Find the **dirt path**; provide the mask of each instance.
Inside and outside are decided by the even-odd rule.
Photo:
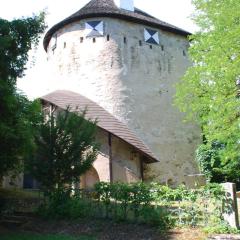
[[[204,240],[205,238],[202,232],[196,229],[186,229],[188,230],[176,229],[171,231],[167,233],[161,233],[155,228],[144,225],[129,224],[123,223],[114,223],[110,221],[100,220],[84,220],[76,222],[66,221],[46,221],[36,218],[32,218],[31,220],[27,221],[21,227],[17,227],[13,229],[7,229],[0,226],[0,234],[8,231],[15,232],[30,232],[44,234],[65,234],[75,236],[87,235],[95,237],[98,240],[189,240]]]

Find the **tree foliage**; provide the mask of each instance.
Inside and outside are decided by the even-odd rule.
[[[240,2],[235,0],[192,0],[196,8],[196,12],[193,18],[200,28],[200,31],[190,37],[191,45],[189,53],[193,62],[193,66],[189,68],[181,82],[177,84],[176,105],[185,113],[188,120],[195,120],[201,125],[209,150],[214,142],[220,142],[224,144],[224,148],[218,149],[218,154],[221,164],[219,167],[234,165],[239,168],[240,146],[240,100],[237,96],[238,90],[237,82],[240,78],[240,27]]]
[[[20,160],[31,146],[31,133],[33,130],[32,126],[36,123],[36,120],[39,116],[39,106],[36,102],[32,103],[25,97],[18,93],[16,87],[17,78],[23,76],[26,64],[28,60],[28,52],[32,47],[38,43],[39,38],[39,34],[43,33],[45,28],[44,19],[44,15],[43,13],[37,16],[9,21],[0,18],[0,140],[0,177],[7,174],[17,166]]]
[[[35,135],[35,140],[36,148],[32,157],[28,160],[27,165],[30,172],[42,185],[45,190],[61,189],[65,187],[66,184],[70,185],[73,183],[78,183],[80,180],[80,176],[90,169],[97,156],[98,150],[98,144],[95,139],[96,131],[96,122],[85,119],[85,111],[81,114],[71,113],[68,108],[66,111],[62,111],[54,114],[49,113],[47,122],[43,120],[39,127],[39,131]]]

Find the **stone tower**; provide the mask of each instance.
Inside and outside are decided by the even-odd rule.
[[[161,21],[134,7],[133,0],[91,0],[87,5],[69,17],[52,27],[47,33],[44,40],[44,47],[48,55],[49,64],[55,69],[59,83],[56,89],[60,88],[77,92],[96,102],[129,127],[144,141],[158,158],[161,162],[152,165],[148,170],[148,176],[165,183],[182,183],[187,181],[187,175],[199,173],[198,167],[194,160],[194,153],[197,145],[200,141],[199,129],[196,125],[182,123],[183,115],[173,105],[173,97],[175,93],[174,84],[180,80],[189,65],[187,51],[189,44],[187,37],[190,33]]]

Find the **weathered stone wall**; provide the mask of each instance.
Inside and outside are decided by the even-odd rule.
[[[16,188],[23,188],[23,174],[19,174],[18,176],[14,177],[8,176],[3,178],[2,185],[3,188],[13,189]]]
[[[182,123],[183,115],[173,105],[173,97],[175,93],[174,84],[180,80],[189,65],[187,54],[188,42],[186,38],[174,34],[159,30],[160,40],[160,45],[150,45],[144,42],[144,26],[120,20],[107,18],[98,18],[90,20],[104,20],[104,36],[94,38],[87,38],[84,30],[85,20],[66,26],[57,32],[57,48],[53,51],[49,47],[48,52],[49,63],[52,67],[58,81],[56,89],[65,89],[77,92],[95,101],[131,128],[151,149],[159,159],[161,163],[153,164],[148,170],[148,176],[165,183],[181,183],[186,181],[186,175],[200,173],[194,159],[195,146],[200,142],[199,128],[195,125]],[[106,36],[109,35],[109,42]]]

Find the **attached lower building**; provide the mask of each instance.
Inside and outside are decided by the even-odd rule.
[[[94,102],[85,97],[71,91],[59,90],[42,97],[40,98],[44,112],[49,112],[50,108],[56,111],[65,111],[69,106],[70,110],[82,112],[87,108],[86,118],[89,119],[97,120],[97,130],[96,139],[100,144],[100,148],[99,153],[91,169],[84,175],[80,177],[81,188],[92,188],[94,184],[100,181],[111,182],[123,182],[130,183],[144,180],[144,169],[146,164],[158,162],[157,158],[153,154],[149,149],[129,128],[114,117],[111,114]],[[4,179],[3,184],[4,187],[35,188],[39,187],[38,186],[37,182],[27,174],[22,174],[13,180],[8,177]]]

